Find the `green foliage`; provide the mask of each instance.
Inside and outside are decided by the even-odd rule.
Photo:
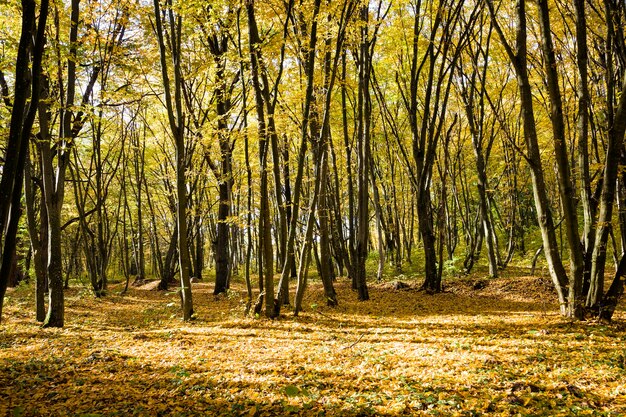
[[[284,394],[290,397],[294,397],[300,394],[301,390],[297,387],[293,385],[288,385],[284,387]]]

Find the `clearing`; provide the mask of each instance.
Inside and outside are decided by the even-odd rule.
[[[65,329],[41,329],[35,321],[32,288],[26,285],[8,291],[3,322],[0,326],[0,416],[61,415],[90,416],[166,415],[181,416],[208,415],[256,416],[267,415],[564,415],[626,415],[626,315],[621,307],[611,325],[595,322],[573,323],[559,316],[547,279],[528,276],[519,271],[496,281],[467,278],[448,281],[445,293],[432,296],[415,290],[419,282],[402,278],[412,288],[395,291],[393,283],[371,284],[370,302],[358,302],[346,279],[337,281],[339,308],[326,308],[320,283],[310,282],[303,314],[295,318],[287,307],[279,320],[243,317],[244,286],[236,282],[228,297],[212,297],[212,283],[194,283],[193,294],[197,320],[189,324],[181,321],[177,294],[133,288],[125,295],[112,295],[95,300],[86,288],[72,288],[67,292]]]

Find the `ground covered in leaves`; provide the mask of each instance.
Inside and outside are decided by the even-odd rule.
[[[236,416],[290,415],[551,415],[626,415],[626,314],[620,309],[611,325],[596,322],[572,323],[560,317],[547,280],[519,275],[493,280],[467,278],[448,283],[445,293],[432,296],[416,290],[418,282],[400,277],[410,288],[388,282],[370,287],[371,302],[358,302],[346,279],[336,282],[340,305],[336,308],[326,308],[320,283],[311,282],[302,316],[294,318],[289,308],[279,320],[243,317],[244,297],[243,286],[237,284],[227,297],[213,297],[211,283],[194,283],[194,303],[198,318],[190,324],[181,322],[177,295],[133,287],[128,294],[95,299],[84,287],[67,291],[65,329],[41,329],[34,319],[31,287],[23,286],[8,292],[0,335],[0,415],[83,416],[231,415]]]

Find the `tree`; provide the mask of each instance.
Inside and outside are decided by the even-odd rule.
[[[0,268],[0,321],[2,316],[2,308],[16,247],[16,238],[21,210],[22,185],[24,178],[24,168],[26,163],[31,132],[37,111],[40,95],[42,61],[46,39],[45,30],[48,13],[48,0],[42,0],[39,10],[39,19],[35,18],[37,6],[36,1],[22,0],[22,8],[21,31],[15,68],[15,78],[16,82],[11,114],[9,133],[0,183],[0,236],[2,240],[2,256]],[[2,84],[6,85],[4,74],[0,73]]]
[[[577,215],[575,205],[575,192],[571,177],[566,139],[562,100],[558,77],[556,60],[552,37],[548,3],[544,0],[539,0],[538,5],[539,7],[542,51],[544,56],[545,70],[551,107],[550,114],[553,133],[553,139],[558,175],[558,180],[562,210],[565,222],[570,261],[570,272],[568,292],[568,316],[583,318],[582,288],[583,270],[583,256],[580,244]]]
[[[230,270],[230,232],[229,217],[231,213],[233,178],[233,168],[232,153],[234,145],[231,138],[228,120],[233,107],[232,98],[232,92],[240,73],[235,74],[234,79],[229,83],[227,77],[227,54],[230,41],[230,27],[233,23],[234,13],[233,9],[229,6],[224,19],[219,19],[212,25],[210,21],[203,28],[206,43],[215,63],[215,101],[217,125],[217,137],[220,151],[219,166],[213,162],[210,155],[206,154],[207,161],[218,180],[219,194],[215,257],[216,271],[214,294],[224,293],[228,287],[228,282]],[[208,12],[216,13],[209,7]]]
[[[159,47],[161,71],[165,96],[164,100],[167,111],[168,120],[171,133],[174,138],[176,153],[176,219],[178,247],[181,305],[183,313],[183,319],[187,321],[193,318],[193,306],[190,276],[191,263],[189,256],[187,226],[187,197],[185,167],[186,169],[185,138],[185,124],[182,99],[181,46],[182,26],[182,16],[175,14],[170,0],[166,0],[165,7],[162,12],[160,0],[153,0],[156,33]],[[167,40],[163,29],[164,23],[169,27]],[[173,80],[170,82],[170,71],[173,71]],[[171,70],[167,60],[169,55],[171,62]],[[170,49],[166,49],[166,41]],[[175,92],[172,97],[172,88]]]
[[[274,313],[274,275],[272,238],[271,233],[268,175],[268,163],[270,140],[273,129],[273,113],[268,114],[269,123],[266,119],[266,105],[272,105],[268,103],[269,89],[267,75],[263,73],[263,59],[260,46],[261,42],[256,20],[254,0],[247,0],[246,7],[248,19],[249,39],[249,46],[253,87],[254,91],[258,123],[259,145],[260,192],[259,231],[259,250],[262,268],[259,275],[259,279],[263,284],[261,288],[262,294],[265,298],[266,316],[271,317]]]
[[[476,162],[477,184],[479,199],[479,206],[478,211],[487,252],[487,257],[489,264],[489,275],[494,278],[498,276],[498,257],[496,251],[496,239],[491,219],[487,193],[488,188],[487,165],[495,137],[493,130],[489,135],[486,117],[487,110],[487,79],[492,28],[490,24],[485,35],[484,30],[484,18],[482,12],[473,41],[469,42],[466,49],[470,59],[469,68],[459,65],[459,74],[460,92],[470,134]]]
[[[114,74],[124,39],[130,11],[128,4],[118,2],[108,5],[115,7],[114,12],[109,8],[109,14],[100,18],[97,8],[87,13],[95,16],[91,18],[94,22],[90,29],[94,32],[96,49],[100,62],[98,76],[98,90],[90,104],[95,108],[89,119],[91,138],[91,157],[88,165],[81,160],[75,147],[73,148],[74,164],[69,164],[76,196],[76,203],[81,230],[84,235],[83,244],[87,268],[94,293],[98,297],[105,295],[108,287],[108,277],[107,273],[112,254],[112,245],[117,233],[117,220],[121,206],[121,198],[114,207],[109,204],[109,194],[124,155],[122,151],[126,146],[127,141],[122,127],[119,136],[107,135],[107,129],[116,128],[114,121],[118,121],[117,126],[124,124],[124,114],[106,117],[115,104],[107,97]],[[94,207],[86,211],[87,200],[93,201]],[[107,143],[108,136],[111,136],[111,143]],[[139,204],[142,196],[138,194]]]
[[[593,240],[591,221],[594,209],[589,190],[589,164],[584,156],[581,160],[583,208],[585,223],[583,242],[587,256],[583,254],[575,204],[575,196],[566,141],[566,131],[561,91],[552,37],[549,8],[547,1],[538,1],[538,7],[542,49],[547,90],[550,101],[550,118],[557,171],[557,178],[561,207],[565,224],[570,263],[570,275],[566,272],[560,255],[540,151],[531,84],[527,65],[528,59],[526,2],[521,0],[516,3],[517,20],[516,51],[509,45],[502,29],[497,22],[493,1],[488,2],[493,24],[516,73],[520,94],[527,152],[525,157],[530,166],[533,180],[534,201],[543,242],[543,247],[552,279],[557,291],[562,314],[583,319],[585,307],[595,315],[600,314],[600,305],[603,295],[606,248],[611,222],[617,175],[617,166],[626,128],[626,100],[622,97],[615,112],[613,106],[615,89],[613,75],[612,52],[607,53],[607,144],[603,172],[597,228]],[[579,117],[580,146],[583,151],[587,148],[586,118],[588,94],[587,90],[586,47],[582,45],[586,33],[580,26],[585,20],[583,5],[578,5],[577,14],[579,35],[577,65],[581,78],[579,92]],[[606,2],[607,51],[612,51],[611,44],[616,35],[612,20],[616,16],[610,2]],[[589,260],[589,251],[592,251],[590,281],[584,281],[585,259]],[[626,82],[621,90],[626,91]]]
[[[432,174],[438,144],[442,134],[453,79],[452,74],[460,55],[463,43],[467,41],[470,23],[462,27],[460,17],[463,7],[463,2],[449,1],[433,10],[433,5],[425,4],[423,10],[421,0],[413,4],[414,17],[412,46],[408,86],[404,85],[405,77],[398,73],[396,77],[399,81],[405,106],[408,113],[412,139],[412,155],[414,167],[410,168],[412,182],[417,196],[417,216],[425,257],[425,276],[423,289],[433,293],[440,292],[442,288],[437,266],[436,241],[433,218],[431,190]],[[419,49],[420,41],[423,31],[429,41],[426,50],[422,55]],[[422,77],[426,80],[423,93],[419,90]],[[470,17],[467,22],[473,22],[476,14],[475,6]],[[461,33],[455,43],[454,33],[460,29]],[[418,105],[423,98],[423,106]],[[431,27],[425,27],[429,22]]]
[[[547,194],[537,134],[533,101],[527,66],[527,33],[525,0],[520,0],[516,3],[517,17],[516,51],[509,45],[497,21],[493,1],[488,1],[489,10],[497,33],[516,72],[520,94],[525,139],[527,150],[526,158],[531,168],[533,184],[533,192],[537,216],[542,236],[544,250],[551,277],[556,288],[561,310],[564,315],[567,310],[567,278],[558,249],[553,218]]]
[[[600,310],[603,299],[605,262],[608,237],[612,227],[612,218],[620,154],[624,145],[624,137],[626,130],[626,75],[622,75],[622,84],[620,93],[616,94],[613,76],[615,72],[612,56],[613,42],[621,42],[621,27],[615,28],[613,19],[619,19],[624,10],[611,1],[605,0],[607,32],[607,73],[606,80],[608,93],[607,98],[607,141],[603,172],[603,176],[598,213],[597,225],[591,262],[591,280],[586,302],[586,306],[599,314],[603,314]],[[618,100],[618,107],[614,110],[614,100]]]
[[[356,232],[355,246],[353,250],[353,279],[356,284],[359,300],[364,301],[369,299],[369,294],[367,289],[365,263],[367,258],[369,241],[369,185],[370,169],[372,104],[370,87],[373,47],[374,43],[369,33],[369,2],[365,2],[359,8],[359,17],[361,25],[360,36],[360,43],[358,57],[358,83],[357,128],[356,132],[358,173],[357,179]]]
[[[41,193],[41,183],[35,184],[35,170],[33,165],[40,165],[32,155],[33,152],[29,152],[25,167],[24,196],[28,230],[33,259],[33,266],[35,271],[36,281],[36,320],[42,323],[45,319],[46,314],[45,301],[45,294],[48,284],[46,262],[47,264],[47,237],[46,222],[42,221],[47,217],[45,213],[46,208]],[[39,211],[39,222],[37,214]]]

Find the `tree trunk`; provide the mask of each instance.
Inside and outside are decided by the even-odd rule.
[[[189,257],[187,227],[187,196],[185,174],[185,169],[184,142],[182,128],[176,134],[176,168],[177,211],[178,239],[179,271],[181,290],[181,305],[183,312],[183,319],[186,321],[191,320],[193,316],[193,307],[190,276],[191,262]]]
[[[144,232],[143,227],[143,207],[142,203],[143,199],[143,190],[145,174],[144,170],[145,164],[145,141],[140,141],[138,133],[137,135],[133,135],[135,139],[134,154],[134,169],[136,186],[137,210],[137,250],[138,254],[137,261],[137,280],[145,280],[146,276],[145,265]]]
[[[262,267],[263,271],[266,315],[270,317],[274,317],[274,281],[272,236],[271,232],[268,178],[268,166],[269,142],[266,127],[264,103],[264,97],[260,81],[260,41],[254,8],[254,0],[249,0],[246,5],[248,17],[250,52],[253,84],[255,93],[259,135],[260,185],[259,239],[259,246],[263,262]]]
[[[418,192],[417,210],[419,231],[422,237],[422,241],[424,253],[424,267],[425,279],[422,288],[430,293],[437,293],[441,291],[441,283],[439,279],[437,268],[436,243],[432,218],[433,218],[431,207],[431,198],[429,189],[423,189]]]
[[[568,278],[560,257],[555,231],[554,223],[547,194],[536,128],[531,88],[528,75],[527,58],[527,34],[525,0],[518,0],[516,5],[517,11],[517,28],[516,43],[517,51],[514,52],[508,43],[497,21],[493,3],[489,0],[488,5],[494,26],[504,46],[516,72],[520,94],[524,132],[527,150],[527,159],[530,165],[533,188],[533,195],[537,214],[537,218],[541,232],[545,255],[552,280],[555,286],[562,314],[566,315],[568,311]]]
[[[377,281],[381,282],[383,278],[383,274],[385,259],[385,237],[383,236],[382,225],[382,211],[380,199],[380,193],[377,186],[375,172],[371,177],[373,196],[373,200],[375,211],[376,222],[378,254],[379,258],[378,260],[377,277]],[[373,162],[372,163],[372,172],[374,171]]]
[[[48,259],[47,268],[49,283],[49,298],[48,311],[44,323],[44,327],[63,327],[64,323],[64,286],[62,264],[61,233],[61,221],[60,217],[61,209],[59,200],[56,193],[46,192],[47,195],[53,194],[50,203],[47,204],[48,242]]]
[[[626,256],[622,255],[621,259],[616,269],[613,280],[603,300],[603,302],[599,312],[599,318],[609,321],[611,320],[619,299],[623,296],[624,290],[624,283],[623,279],[626,275]]]
[[[589,285],[591,276],[591,261],[595,237],[595,205],[592,200],[589,154],[589,110],[591,102],[588,81],[588,58],[587,35],[587,24],[584,0],[575,0],[574,4],[576,12],[576,30],[577,64],[579,79],[577,92],[578,96],[578,123],[577,127],[578,139],[578,166],[581,184],[580,188],[584,225],[582,236],[584,262],[583,277],[583,284]],[[581,296],[583,291],[581,286]]]
[[[557,64],[552,39],[548,5],[547,0],[539,0],[540,20],[542,47],[545,63],[545,69],[551,105],[551,119],[553,131],[553,142],[555,151],[561,204],[564,217],[569,251],[571,276],[569,278],[567,315],[581,319],[584,318],[582,292],[583,268],[583,255],[580,244],[580,236],[578,230],[578,222],[575,204],[576,196],[571,178],[565,132],[565,127],[561,94],[558,82]]]
[[[357,117],[358,122],[357,133],[358,186],[357,191],[357,215],[355,247],[355,256],[353,263],[354,278],[358,293],[358,300],[363,301],[370,300],[366,281],[367,277],[365,266],[368,254],[369,232],[369,198],[370,154],[371,120],[372,112],[370,88],[372,57],[370,52],[369,21],[369,1],[360,8],[361,34],[359,51],[360,60],[358,68],[359,72],[358,100]]]
[[[28,148],[31,132],[37,110],[40,95],[41,65],[45,41],[45,29],[48,12],[48,0],[42,0],[40,7],[39,20],[36,25],[36,2],[31,0],[22,0],[22,6],[21,33],[18,48],[15,73],[16,84],[9,131],[9,135],[6,145],[2,177],[0,181],[0,239],[2,237],[0,275],[0,319],[1,321],[4,297],[11,272],[13,256],[16,250],[16,239],[21,211],[21,200],[25,166],[28,152]],[[30,98],[29,106],[26,102]],[[35,44],[31,47],[33,39]]]
[[[347,76],[347,54],[345,49],[342,54],[342,82],[341,86],[342,108],[342,121],[344,145],[346,156],[346,171],[347,181],[348,207],[347,230],[347,242],[348,250],[347,263],[348,275],[351,279],[352,285],[352,289],[356,289],[356,275],[354,269],[355,250],[356,246],[355,239],[355,218],[355,199],[354,184],[356,181],[353,172],[352,147],[349,133],[348,120]]]
[[[228,218],[231,214],[233,177],[232,168],[232,160],[231,137],[229,133],[228,119],[232,106],[229,88],[226,81],[226,56],[229,40],[224,27],[224,33],[215,34],[208,37],[209,48],[216,64],[216,85],[215,89],[217,120],[218,128],[217,134],[219,142],[220,156],[220,164],[219,168],[212,166],[218,180],[219,194],[215,257],[216,267],[216,274],[214,291],[215,295],[226,292],[228,285],[231,267],[230,228]]]
[[[624,76],[618,107],[612,115],[612,94],[608,94],[607,100],[609,104],[608,119],[607,145],[605,159],[597,225],[591,263],[591,279],[590,286],[586,301],[586,307],[597,312],[602,302],[604,287],[604,275],[606,259],[606,252],[609,233],[612,227],[612,217],[620,154],[623,146],[624,136],[626,129],[626,78]],[[607,51],[612,51],[611,44],[614,35],[613,22],[613,14],[618,13],[614,9],[615,5],[610,1],[605,1],[607,28]],[[613,70],[611,60],[607,65],[607,82],[609,91],[614,89],[612,75]],[[607,53],[610,61],[611,52]]]
[[[216,279],[215,283],[214,294],[218,294],[226,292],[229,273],[229,226],[227,219],[230,213],[230,200],[229,185],[227,181],[221,180],[219,184],[219,201],[218,214],[217,235],[215,261],[216,261]]]
[[[41,222],[37,228],[36,213],[37,208],[35,203],[36,197],[36,192],[33,186],[33,176],[32,163],[29,156],[26,162],[25,171],[24,193],[27,218],[27,222],[36,278],[36,318],[38,322],[43,322],[45,318],[45,295],[44,291],[47,279],[46,272],[46,263],[45,252],[46,248],[44,239],[47,234],[43,229],[47,223]],[[42,218],[45,218],[45,204],[40,200],[39,207],[42,213]]]
[[[171,7],[166,10],[169,26],[169,36],[168,43],[170,50],[174,75],[173,85],[174,93],[172,98],[169,72],[167,62],[168,53],[166,49],[162,19],[159,0],[154,0],[154,13],[156,25],[157,38],[159,45],[161,72],[165,94],[165,100],[170,128],[175,141],[176,153],[175,157],[176,165],[176,195],[177,199],[176,212],[176,221],[178,233],[178,247],[181,306],[183,313],[183,319],[187,321],[193,319],[193,305],[190,278],[190,272],[191,264],[189,254],[187,227],[187,196],[185,171],[187,158],[186,159],[184,138],[185,132],[185,124],[181,100],[182,80],[180,56],[182,21],[180,15],[176,17]]]

